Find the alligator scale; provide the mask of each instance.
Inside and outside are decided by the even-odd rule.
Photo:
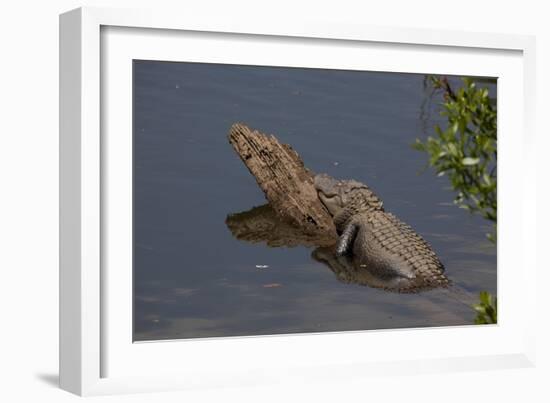
[[[444,274],[444,266],[428,243],[409,226],[401,221],[394,215],[384,210],[383,203],[367,185],[354,180],[337,180],[325,174],[315,175],[314,182],[319,198],[332,216],[339,236],[335,249],[321,248],[314,252],[313,257],[327,264],[341,280],[358,283],[365,283],[371,286],[399,292],[414,292],[433,288],[450,286],[450,282]]]

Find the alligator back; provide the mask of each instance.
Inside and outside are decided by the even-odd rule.
[[[390,289],[403,292],[412,292],[425,289],[448,286],[450,282],[444,274],[444,266],[428,243],[409,226],[392,214],[385,211],[381,199],[366,185],[354,180],[337,180],[327,175],[321,174],[315,176],[315,185],[320,199],[331,214],[340,237],[334,251],[336,260],[335,266],[343,268],[340,272],[354,270],[358,273],[364,272],[369,279],[367,283],[376,284],[375,287]],[[331,266],[329,259],[321,259]]]
[[[428,243],[409,226],[401,221],[393,214],[382,211],[372,211],[359,214],[350,218],[348,225],[356,226],[357,230],[352,249],[356,262],[361,268],[366,269],[380,278],[400,278],[395,284],[402,292],[449,286],[449,281],[444,274],[444,266]]]

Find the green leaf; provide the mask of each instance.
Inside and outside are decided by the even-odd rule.
[[[419,151],[425,151],[426,149],[426,148],[425,144],[421,142],[421,140],[417,138],[413,144],[411,145],[413,149],[415,149]]]
[[[479,158],[466,157],[462,159],[462,164],[468,166],[474,165],[478,164],[480,160]]]
[[[485,313],[485,309],[483,305],[474,305],[474,310],[478,312],[479,313],[483,313],[481,314]]]
[[[448,146],[449,151],[451,155],[455,156],[459,153],[458,152],[456,145],[452,143],[449,143]]]
[[[451,132],[454,134],[456,134],[458,130],[459,124],[460,123],[456,122],[452,125],[451,130]]]

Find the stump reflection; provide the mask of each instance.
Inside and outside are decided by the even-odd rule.
[[[324,233],[318,234],[306,233],[301,229],[280,218],[270,204],[266,204],[261,206],[255,207],[247,211],[228,215],[226,219],[226,224],[236,239],[254,243],[264,243],[268,246],[273,247],[290,247],[303,246],[307,247],[320,246],[328,246],[335,243],[337,239]]]

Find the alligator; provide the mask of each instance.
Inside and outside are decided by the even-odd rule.
[[[444,266],[428,243],[409,226],[401,221],[393,214],[385,211],[382,200],[366,185],[354,180],[337,180],[325,174],[319,174],[314,177],[314,184],[320,200],[333,218],[339,237],[331,258],[326,249],[314,252],[314,258],[325,262],[338,275],[362,279],[371,286],[397,292],[410,292],[450,286],[450,280],[444,275]]]

